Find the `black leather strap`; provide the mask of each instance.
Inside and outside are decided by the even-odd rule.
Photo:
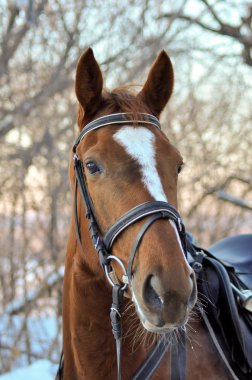
[[[217,350],[227,369],[229,373],[233,380],[239,380],[239,379],[234,372],[229,362],[226,357],[226,356],[219,343],[216,335],[212,327],[206,314],[202,308],[199,308],[201,315],[204,321],[212,340]]]
[[[127,275],[129,283],[131,282],[132,271],[132,267],[135,256],[138,248],[146,231],[150,227],[153,222],[160,218],[162,218],[162,215],[158,214],[154,214],[146,221],[140,230],[138,234],[131,252],[130,257],[128,263],[127,271]]]
[[[77,205],[77,193],[78,181],[76,176],[75,178],[74,195],[74,219],[75,231],[78,243],[82,251],[84,252],[83,249],[80,233],[79,224],[78,212]]]
[[[85,214],[87,219],[92,219],[90,218],[96,219],[95,217],[95,213],[92,200],[91,200],[87,187],[86,180],[81,160],[80,160],[76,154],[74,156],[74,162],[75,170],[77,181],[80,186],[81,196],[84,204],[85,210]]]
[[[186,340],[185,331],[181,330],[179,334],[179,341],[177,344],[173,344],[171,347],[170,356],[170,380],[185,380],[186,372]]]
[[[116,124],[124,124],[128,123],[139,124],[151,124],[161,129],[161,126],[158,119],[152,115],[143,113],[139,113],[137,120],[134,119],[132,114],[128,113],[119,113],[117,114],[112,114],[98,118],[91,122],[86,125],[82,130],[80,134],[76,140],[74,144],[73,150],[75,154],[77,145],[79,144],[86,134],[96,129],[106,126]]]
[[[149,380],[159,365],[164,356],[167,351],[168,347],[166,343],[166,337],[161,337],[156,345],[149,355],[148,357],[137,372],[133,377],[132,380]]]
[[[109,254],[106,249],[103,242],[99,232],[100,228],[96,217],[95,212],[92,201],[89,194],[84,173],[83,169],[82,164],[77,155],[75,153],[74,157],[74,161],[76,176],[75,182],[74,197],[74,217],[76,233],[78,243],[80,246],[84,254],[80,232],[78,219],[77,200],[77,188],[79,184],[81,196],[84,204],[86,218],[89,222],[89,232],[94,246],[99,256],[99,260],[104,270],[104,266],[110,264],[110,260],[108,258]]]
[[[59,365],[56,377],[57,379],[58,380],[62,380],[63,378],[63,371],[64,361],[64,357],[63,350],[61,353]]]
[[[121,316],[121,312],[123,300],[123,291],[120,285],[114,285],[112,289],[112,303],[110,315],[112,327],[112,332],[114,336],[116,343],[117,366],[117,380],[121,380],[121,367],[122,345],[122,333]]]
[[[118,235],[122,232],[128,227],[132,224],[145,217],[150,215],[159,213],[161,218],[165,218],[173,220],[176,223],[179,230],[182,228],[182,222],[179,214],[173,206],[167,202],[159,201],[150,201],[141,204],[137,206],[130,210],[115,222],[105,233],[103,239],[105,246],[109,249],[113,244]]]

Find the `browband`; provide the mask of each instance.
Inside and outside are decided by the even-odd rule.
[[[73,147],[74,153],[78,144],[79,144],[86,134],[96,129],[103,127],[107,125],[116,124],[122,124],[131,123],[138,124],[140,123],[151,124],[161,129],[161,126],[158,119],[154,116],[150,114],[143,113],[139,113],[136,121],[133,117],[133,114],[127,113],[115,113],[117,114],[112,114],[98,118],[84,126],[84,127],[76,140]]]

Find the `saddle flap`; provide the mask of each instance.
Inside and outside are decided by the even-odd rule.
[[[244,275],[244,280],[247,281],[251,280],[252,284],[252,234],[243,234],[226,238],[214,244],[208,249],[212,256],[218,260],[224,263],[225,266],[231,266],[235,269],[236,273]],[[245,275],[251,275],[249,280],[249,276]]]
[[[214,329],[218,334],[221,346],[236,367],[241,368],[242,372],[248,374],[252,368],[252,340],[251,321],[249,313],[244,311],[237,303],[230,282],[230,277],[225,267],[218,261],[211,257],[204,257],[202,276],[198,282],[200,292],[209,300],[206,307],[207,312]],[[232,269],[232,275],[235,273]]]

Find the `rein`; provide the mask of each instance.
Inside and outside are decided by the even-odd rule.
[[[124,292],[131,283],[132,275],[132,268],[135,256],[144,235],[152,224],[159,219],[163,219],[172,220],[175,224],[182,243],[185,256],[186,254],[186,240],[185,229],[180,216],[178,212],[170,203],[161,201],[151,201],[142,203],[131,209],[123,215],[102,234],[95,213],[94,207],[89,192],[82,162],[78,156],[76,150],[78,146],[87,134],[97,129],[108,126],[112,124],[149,124],[161,129],[158,119],[152,115],[142,113],[138,114],[137,120],[132,119],[132,114],[126,113],[118,113],[101,117],[87,124],[82,130],[75,142],[73,148],[73,157],[75,172],[74,209],[74,216],[76,233],[78,242],[83,251],[81,236],[78,219],[77,198],[77,191],[79,187],[82,200],[84,204],[86,218],[89,223],[88,229],[95,249],[99,257],[99,261],[108,280],[112,287],[112,303],[110,315],[112,327],[112,331],[116,342],[117,364],[117,379],[121,380],[122,333],[121,318],[121,314]],[[144,219],[146,219],[137,236],[131,251],[128,264],[126,269],[122,261],[111,253],[114,243],[123,231],[138,221]],[[162,336],[142,366],[134,376],[133,380],[149,379],[157,367],[167,350],[167,347]],[[123,268],[122,284],[114,281],[114,273],[110,263],[114,260]],[[179,377],[175,377],[171,374],[171,379],[183,379],[180,369],[176,369],[176,362],[173,366]],[[62,374],[63,358],[58,373],[58,379],[62,380]],[[171,352],[172,363],[174,362],[174,358],[178,358],[179,352]],[[185,351],[185,347],[180,350]],[[185,356],[185,352],[181,356]]]

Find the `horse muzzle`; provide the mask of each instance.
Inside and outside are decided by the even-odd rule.
[[[167,280],[165,282],[158,274],[151,274],[147,276],[139,293],[139,283],[132,281],[132,299],[136,307],[137,312],[144,328],[150,332],[161,333],[159,334],[170,332],[185,325],[188,321],[189,315],[196,302],[197,294],[195,275],[192,270],[184,281],[184,282],[180,289],[173,289]]]

